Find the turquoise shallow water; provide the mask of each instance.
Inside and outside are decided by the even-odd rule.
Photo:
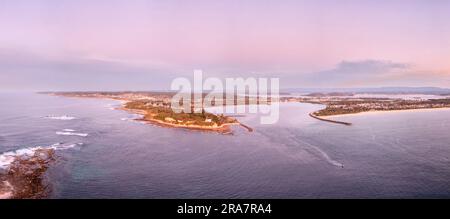
[[[10,94],[0,94],[0,154],[18,149],[62,143],[66,145],[77,145],[70,149],[57,151],[59,157],[47,175],[52,188],[51,198],[333,198],[368,197],[381,198],[398,197],[450,197],[450,136],[448,132],[450,125],[450,110],[443,110],[427,112],[409,112],[343,117],[344,121],[353,122],[353,127],[322,122],[309,117],[308,113],[322,107],[318,105],[295,103],[282,103],[280,111],[280,121],[273,125],[261,125],[257,115],[247,115],[238,119],[254,128],[254,132],[250,133],[239,127],[234,127],[234,135],[230,136],[203,132],[158,127],[133,121],[134,116],[122,111],[112,109],[119,102],[107,100],[70,98],[33,94]]]

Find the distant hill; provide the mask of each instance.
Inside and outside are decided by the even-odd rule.
[[[305,96],[316,97],[334,96],[336,97],[339,96],[353,96],[353,93],[349,93],[335,92],[327,93],[313,92],[315,93],[310,93]]]
[[[295,88],[281,89],[282,92],[295,93],[362,93],[383,94],[427,94],[442,95],[446,95],[450,94],[450,89],[446,88],[432,87],[379,87],[375,88]]]

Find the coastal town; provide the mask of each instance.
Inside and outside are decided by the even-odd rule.
[[[332,93],[312,93],[297,95],[285,94],[277,100],[270,99],[264,102],[258,97],[251,97],[245,96],[241,102],[236,101],[236,95],[232,104],[236,105],[256,103],[259,104],[271,104],[272,101],[308,103],[324,105],[324,108],[315,112],[311,112],[310,116],[319,120],[347,125],[351,125],[350,123],[333,120],[326,117],[345,114],[352,114],[373,111],[385,111],[421,109],[450,108],[450,97],[447,95],[435,96],[419,95],[400,95],[396,94],[384,95],[353,93],[344,93],[334,92]],[[241,123],[236,119],[229,116],[221,115],[206,112],[203,108],[200,112],[184,113],[174,113],[171,107],[171,99],[175,93],[171,92],[139,92],[125,91],[123,92],[54,92],[48,94],[70,97],[93,98],[108,98],[123,101],[124,105],[121,109],[144,116],[140,120],[159,125],[179,128],[183,128],[212,131],[229,134],[231,125],[240,125],[249,131],[253,131],[253,129]],[[222,100],[220,101],[223,105],[230,104],[226,99],[225,93]],[[199,100],[193,99],[192,104]]]
[[[300,97],[291,97],[283,98],[282,101],[289,102],[301,102],[306,103],[321,104],[326,106],[325,108],[316,112],[312,112],[314,116],[328,116],[346,114],[352,114],[371,111],[386,111],[403,110],[422,109],[445,108],[450,107],[450,98],[446,97],[446,96],[430,98],[431,99],[418,97],[412,98],[399,97],[394,95],[390,97],[362,97],[352,94],[329,93],[331,94],[310,94]]]

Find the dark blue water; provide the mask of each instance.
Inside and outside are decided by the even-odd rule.
[[[354,126],[345,126],[318,121],[309,117],[308,113],[322,107],[317,105],[294,103],[281,104],[280,121],[274,125],[260,125],[258,117],[252,114],[238,119],[256,129],[250,133],[239,127],[234,128],[234,136],[169,128],[164,128],[132,121],[133,115],[110,108],[120,103],[109,100],[69,98],[35,94],[19,94],[5,93],[0,95],[0,154],[22,148],[51,145],[57,143],[69,144],[84,143],[69,149],[57,151],[59,157],[47,174],[52,187],[51,198],[330,198],[371,197],[375,198],[406,197],[450,197],[450,110],[392,113],[343,117],[342,120],[352,122]],[[63,120],[44,118],[50,115],[76,117],[72,120]],[[89,134],[85,137],[74,135],[57,135],[65,129],[73,129],[68,133]]]

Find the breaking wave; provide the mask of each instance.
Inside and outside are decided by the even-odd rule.
[[[117,108],[117,107],[121,106],[117,104],[107,104],[106,107],[110,110],[116,110]]]
[[[129,117],[120,118],[120,120],[125,121],[133,122],[137,122],[137,120],[141,119],[145,116],[137,114],[133,114],[131,115],[127,116]]]
[[[73,136],[87,137],[89,135],[86,133],[81,133],[71,132],[65,131],[67,132],[61,131],[63,132],[56,132],[57,135]]]
[[[45,116],[44,118],[56,120],[72,120],[77,118],[75,117],[65,115],[61,116],[57,116],[49,115],[50,116]]]

